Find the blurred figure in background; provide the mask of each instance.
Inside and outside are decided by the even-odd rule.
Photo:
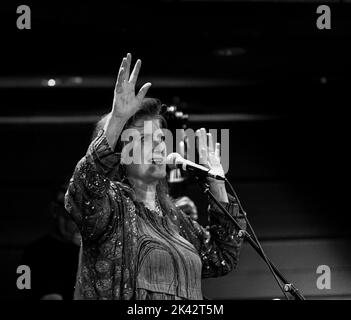
[[[34,300],[42,299],[43,300],[72,300],[73,296],[75,280],[78,266],[78,257],[81,238],[80,234],[75,224],[66,211],[64,207],[64,195],[67,188],[67,183],[59,187],[54,196],[49,206],[51,218],[51,227],[48,233],[25,248],[21,263],[30,267],[31,271],[31,289],[24,292],[24,298]]]
[[[197,208],[195,204],[190,198],[186,196],[184,196],[177,198],[175,201],[175,206],[182,210],[185,213],[192,219],[195,221],[199,220],[198,219],[198,215]]]

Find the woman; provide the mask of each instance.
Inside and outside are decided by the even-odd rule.
[[[165,160],[165,150],[159,147],[162,142],[162,137],[144,133],[144,121],[152,121],[153,133],[162,127],[163,121],[159,114],[160,106],[157,100],[144,98],[151,84],[145,83],[136,96],[134,90],[141,64],[139,59],[130,75],[131,56],[129,53],[122,61],[119,71],[114,94],[114,99],[111,112],[100,121],[97,127],[98,133],[91,143],[85,156],[78,162],[65,197],[66,208],[75,221],[80,230],[82,237],[81,251],[75,291],[75,299],[203,299],[201,288],[201,278],[222,276],[230,272],[237,264],[241,242],[230,219],[223,214],[215,204],[209,205],[210,228],[209,232],[175,206],[167,193]],[[128,128],[140,133],[140,139],[134,141],[133,154],[147,160],[140,163],[123,164],[121,133]],[[206,130],[198,130],[200,155],[208,157],[208,167],[220,174],[224,174],[219,159],[219,146],[213,147],[212,142],[208,146],[202,142],[206,140]],[[246,224],[239,216],[235,199],[226,193],[224,182],[209,181],[211,190],[232,215],[236,216],[243,229]]]

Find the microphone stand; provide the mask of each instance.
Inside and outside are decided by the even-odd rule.
[[[216,204],[221,210],[224,213],[231,219],[235,226],[238,232],[238,236],[243,239],[248,241],[252,248],[255,250],[268,266],[273,275],[276,279],[285,296],[287,297],[286,294],[287,293],[291,294],[296,300],[306,300],[304,297],[294,285],[286,279],[273,263],[268,259],[260,245],[254,241],[250,234],[246,230],[242,230],[239,224],[214,196],[210,190],[210,186],[204,179],[200,179],[197,175],[195,177],[198,183],[204,194],[210,197]],[[283,282],[284,286],[282,287],[277,278],[277,277]],[[245,219],[247,217],[244,215]]]

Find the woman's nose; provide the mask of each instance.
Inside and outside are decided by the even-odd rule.
[[[162,151],[163,151],[165,147],[163,145],[164,143],[162,142],[164,142],[162,138],[157,138],[159,139],[154,139],[153,142],[153,150],[155,150],[155,149],[161,152]]]

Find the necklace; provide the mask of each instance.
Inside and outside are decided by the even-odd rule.
[[[155,208],[153,209],[149,208],[145,203],[144,205],[148,210],[154,212],[159,216],[163,216],[162,208],[161,208],[157,195],[155,198]]]

